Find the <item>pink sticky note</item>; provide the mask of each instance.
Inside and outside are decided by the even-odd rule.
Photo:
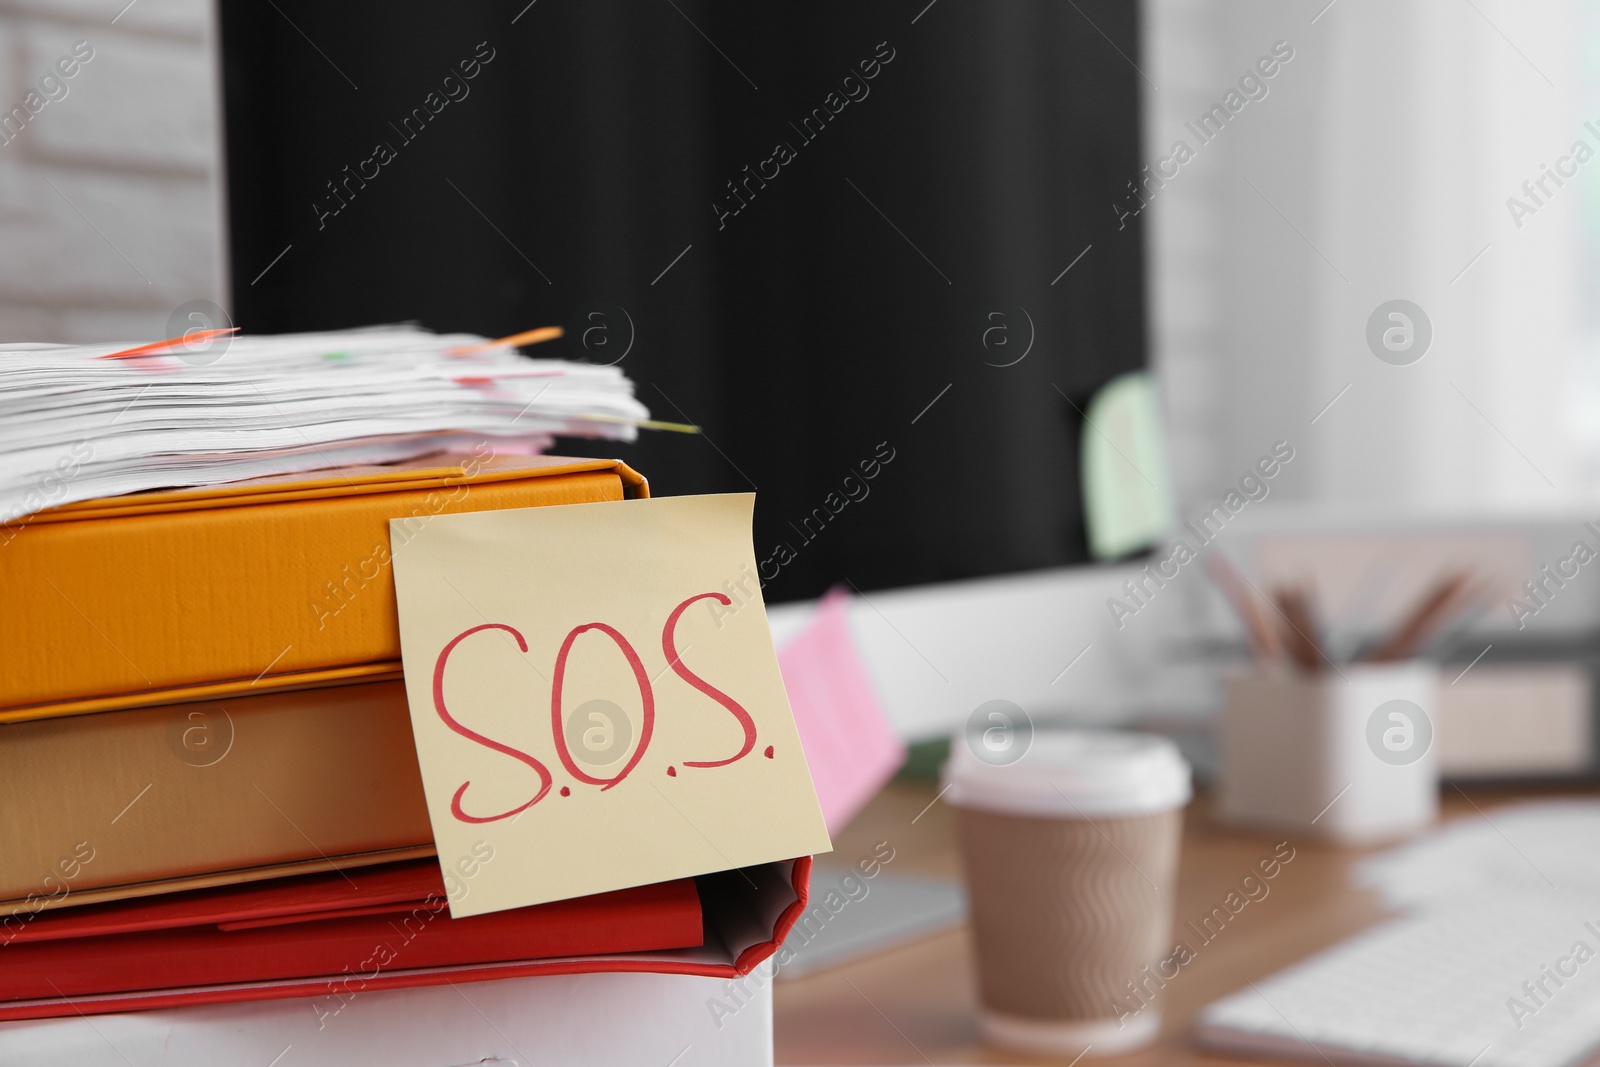
[[[824,596],[808,626],[779,651],[778,660],[820,805],[830,834],[841,829],[903,764],[907,750],[887,721],[855,646],[847,622],[848,593],[838,586]]]

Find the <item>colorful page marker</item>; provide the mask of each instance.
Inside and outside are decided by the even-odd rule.
[[[1085,411],[1082,433],[1082,482],[1089,547],[1095,559],[1118,559],[1157,543],[1171,531],[1174,521],[1173,495],[1164,454],[1159,403],[1150,376],[1142,371],[1121,375],[1102,387]]]
[[[822,598],[809,625],[780,651],[778,660],[822,810],[830,833],[836,833],[853,818],[904,762],[907,749],[890,726],[855,647],[848,623],[849,593],[837,587]]]

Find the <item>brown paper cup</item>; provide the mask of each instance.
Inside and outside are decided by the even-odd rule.
[[[966,781],[957,798],[959,835],[968,888],[985,1037],[995,1044],[1024,1051],[1075,1056],[1090,1045],[1092,1054],[1109,1054],[1146,1044],[1159,1030],[1159,1011],[1148,1003],[1160,980],[1152,976],[1169,947],[1183,802],[1188,796],[1187,767],[1183,767],[1181,795],[1169,788],[1164,804],[1157,789],[1125,794],[1120,804],[1113,789],[1085,790],[1068,768],[1052,774],[1042,761],[1031,769],[1054,796],[1040,795],[1029,813],[1026,790],[984,794],[981,782]],[[995,776],[1017,768],[985,768],[974,777],[1016,785],[1016,780]],[[1097,769],[1104,779],[1110,772],[1103,762]],[[958,767],[946,777],[961,778]]]

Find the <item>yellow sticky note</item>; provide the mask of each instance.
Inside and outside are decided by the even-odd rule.
[[[450,914],[462,917],[831,850],[778,667],[760,594],[751,537],[753,496],[746,494],[649,499],[443,515],[390,525],[408,703],[440,862],[452,884]]]

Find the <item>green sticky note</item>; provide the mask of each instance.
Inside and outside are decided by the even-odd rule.
[[[1141,371],[1121,375],[1104,385],[1088,405],[1082,430],[1082,487],[1090,553],[1096,559],[1118,559],[1156,544],[1171,530],[1174,519],[1171,485],[1164,452],[1159,405],[1149,374]]]

